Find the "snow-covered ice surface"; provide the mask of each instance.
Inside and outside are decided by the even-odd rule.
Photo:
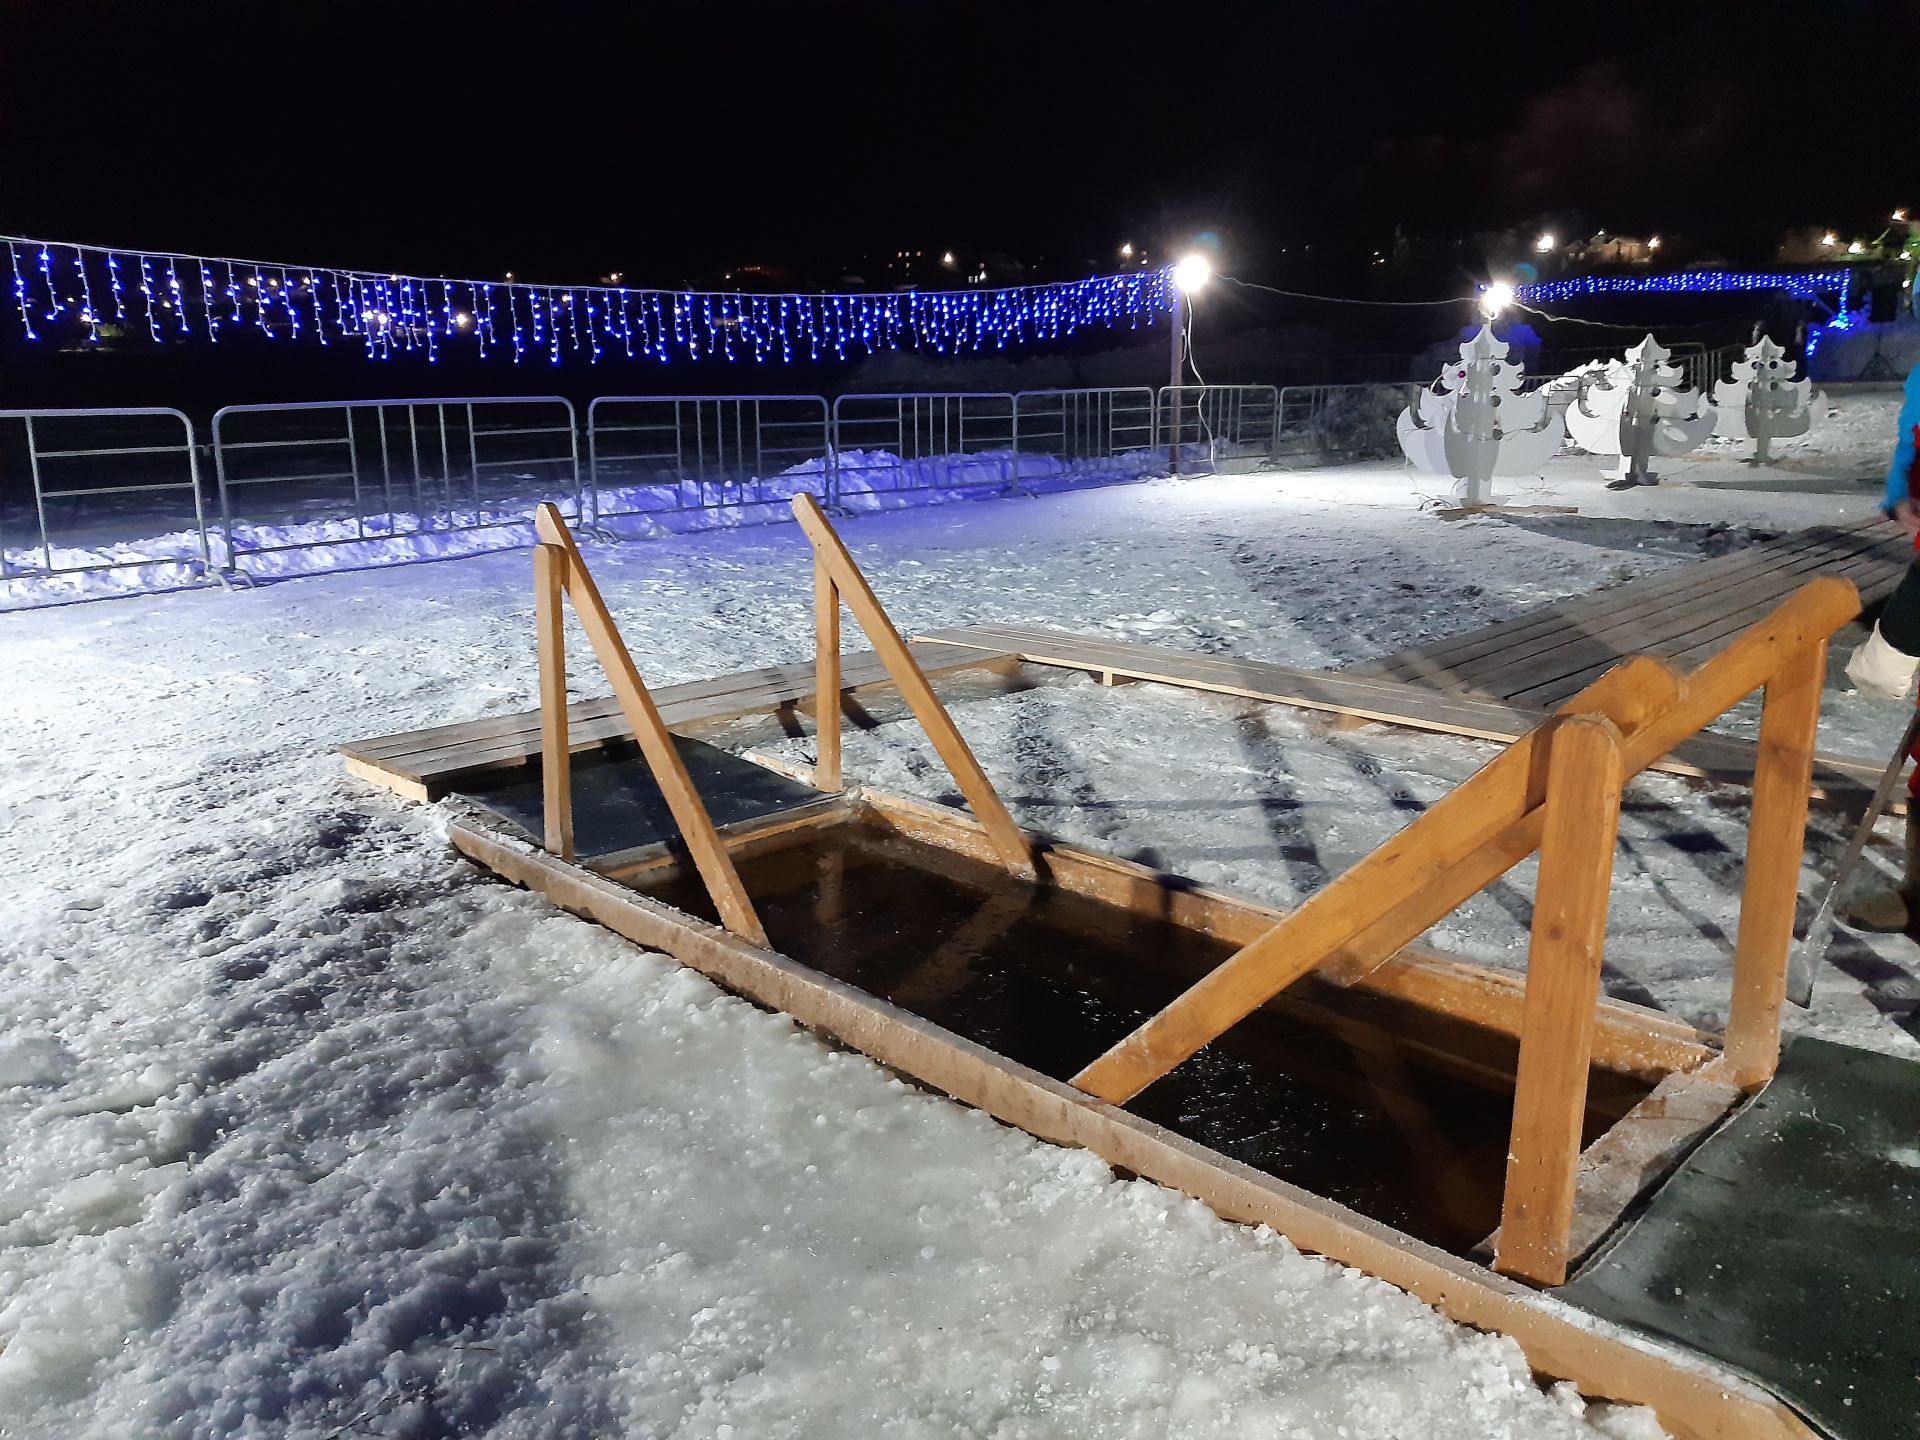
[[[535,691],[527,562],[522,553],[0,617],[0,869],[8,910],[0,963],[0,1436],[1150,1436],[1653,1436],[1649,1420],[1538,1389],[1510,1342],[1456,1328],[1397,1292],[927,1094],[451,857],[437,816],[344,777],[330,746],[367,734],[527,708]],[[903,626],[1027,622],[1306,666],[1356,660],[1700,557],[1738,536],[1865,512],[1875,489],[1841,474],[1778,490],[1730,461],[1694,461],[1692,487],[1608,493],[1586,462],[1556,461],[1539,497],[1580,504],[1580,516],[1445,524],[1419,511],[1419,479],[1391,466],[1175,482],[863,516],[844,533]],[[1492,754],[1490,746],[1376,729],[1332,735],[1309,716],[1163,688],[1066,682],[958,707],[958,719],[1022,821],[1276,900],[1307,894]],[[590,560],[649,678],[666,684],[808,653],[810,576],[801,537],[787,526],[592,548]],[[1745,800],[1652,776],[1630,794],[1609,955],[1611,988],[1708,1020],[1724,1007]],[[1905,941],[1846,941],[1804,1026],[1858,1043],[1915,1053],[1883,996],[1917,967]],[[1520,873],[1430,937],[1441,947],[1519,964],[1530,884]],[[937,796],[949,785],[910,725],[849,737],[855,777]],[[1883,745],[1900,716],[1830,690],[1832,724]],[[1830,865],[1839,830],[1821,819],[1813,850]]]

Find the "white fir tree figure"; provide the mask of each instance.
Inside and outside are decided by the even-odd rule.
[[[1446,367],[1438,378],[1439,391],[1424,387],[1398,421],[1397,430],[1404,453],[1416,469],[1456,478],[1464,506],[1481,508],[1493,505],[1491,482],[1494,476],[1538,475],[1559,446],[1565,432],[1560,417],[1551,411],[1544,395],[1520,393],[1523,369],[1508,358],[1508,346],[1485,327],[1460,347],[1459,361]]]
[[[1667,363],[1670,353],[1650,335],[1627,352],[1625,363],[1614,363],[1584,383],[1567,415],[1567,426],[1576,444],[1595,455],[1615,457],[1605,469],[1616,487],[1657,483],[1648,466],[1655,455],[1670,457],[1688,453],[1712,435],[1716,413],[1702,396],[1685,385],[1681,370]]]
[[[1812,395],[1810,379],[1793,379],[1794,365],[1780,345],[1764,337],[1746,350],[1743,358],[1732,365],[1729,379],[1717,385],[1712,395],[1717,412],[1716,433],[1734,440],[1753,439],[1756,448],[1750,460],[1757,464],[1771,460],[1771,441],[1803,435],[1810,429],[1816,412],[1826,410],[1826,394]]]

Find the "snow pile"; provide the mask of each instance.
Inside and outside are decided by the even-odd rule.
[[[139,593],[158,593],[222,582],[219,571],[242,583],[481,554],[533,544],[531,512],[542,500],[552,500],[574,519],[580,499],[529,473],[503,482],[518,495],[429,515],[313,515],[330,502],[304,498],[290,485],[277,494],[278,515],[237,518],[227,527],[210,520],[207,539],[211,568],[201,562],[201,533],[190,530],[5,551],[9,578],[0,582],[0,611]],[[1001,450],[905,459],[888,451],[843,451],[831,481],[825,459],[805,460],[764,478],[605,483],[585,498],[594,527],[616,538],[650,537],[789,521],[789,500],[802,491],[824,496],[834,482],[842,509],[857,513],[991,497],[1012,490],[1041,495],[1088,485],[1131,483],[1166,472],[1165,452],[1138,448],[1111,456],[1066,458]],[[1204,445],[1181,447],[1189,468],[1208,458]],[[96,515],[90,524],[96,532],[111,523]],[[151,521],[151,507],[144,503],[138,519]]]

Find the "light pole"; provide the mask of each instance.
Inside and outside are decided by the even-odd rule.
[[[1184,341],[1187,322],[1186,310],[1187,298],[1205,284],[1211,273],[1210,264],[1203,255],[1192,253],[1183,258],[1172,267],[1173,290],[1171,303],[1170,400],[1172,415],[1169,431],[1168,460],[1170,475],[1177,474],[1180,439],[1180,394],[1183,384],[1185,361]]]

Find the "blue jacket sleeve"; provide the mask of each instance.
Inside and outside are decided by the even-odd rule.
[[[1916,366],[1906,382],[1904,403],[1899,417],[1897,441],[1888,472],[1882,508],[1890,513],[1899,500],[1911,497],[1920,498],[1913,485],[1920,477],[1915,475],[1916,443],[1920,438],[1920,366]]]

